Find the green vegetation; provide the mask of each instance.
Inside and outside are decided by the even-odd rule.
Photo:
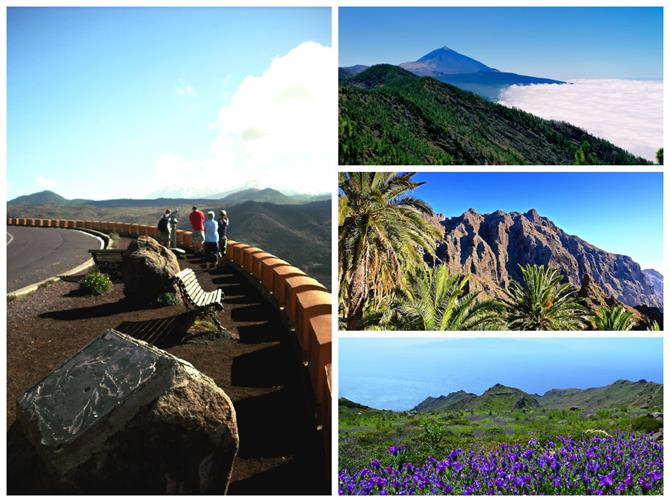
[[[404,287],[407,283],[405,271],[424,266],[424,250],[432,250],[435,241],[439,236],[438,229],[424,219],[433,212],[425,202],[407,194],[422,184],[411,180],[414,173],[401,174],[378,172],[340,173],[339,222],[339,281],[342,286],[340,298],[341,316],[348,329],[359,329],[363,324],[363,312],[366,304],[376,309],[396,289]]]
[[[172,306],[177,304],[177,298],[175,293],[170,292],[166,292],[158,297],[156,300],[156,304],[163,306]]]
[[[663,165],[663,148],[660,148],[656,153],[656,158],[657,164],[662,165]]]
[[[343,165],[433,165],[452,164],[475,165],[504,164],[567,165],[578,163],[612,165],[641,165],[649,162],[567,123],[544,120],[515,108],[509,108],[486,100],[476,95],[428,77],[418,77],[397,66],[378,65],[341,81],[339,103],[339,162]]]
[[[648,433],[661,429],[663,426],[663,422],[652,417],[647,415],[646,415],[635,418],[632,422],[631,427],[633,431]]]
[[[609,307],[601,307],[589,317],[593,329],[598,330],[624,331],[633,329],[634,321],[631,313],[627,312],[622,306],[616,305]]]
[[[453,410],[437,412],[397,412],[361,407],[350,401],[341,399],[339,405],[339,449],[340,467],[354,470],[369,466],[372,459],[387,459],[388,448],[393,445],[404,446],[403,461],[421,465],[430,455],[442,459],[446,452],[459,448],[478,451],[492,451],[502,444],[527,444],[531,438],[542,442],[554,440],[558,435],[570,435],[576,438],[612,434],[617,431],[652,432],[662,429],[662,422],[647,415],[653,410],[619,406],[591,410],[536,407],[521,409],[509,409]]]
[[[500,314],[501,310],[500,303],[493,301],[478,301],[478,292],[464,292],[470,276],[449,275],[446,265],[441,265],[428,270],[421,268],[410,271],[408,275],[408,286],[400,291],[391,303],[391,308],[386,310],[390,315],[379,317],[387,322],[380,322],[382,329],[411,330],[461,330],[494,329],[502,327]]]
[[[522,283],[513,280],[509,288],[505,290],[506,298],[502,300],[505,307],[504,315],[509,329],[520,330],[577,330],[582,328],[587,311],[585,307],[577,300],[575,288],[567,282],[563,282],[563,276],[556,270],[534,265],[520,266],[522,278]]]
[[[578,149],[575,154],[575,165],[597,165],[598,163],[597,156],[590,151],[590,146],[587,141],[583,141]]]
[[[558,270],[541,265],[530,264],[519,266],[520,280],[513,279],[499,299],[488,299],[469,285],[470,277],[450,273],[447,264],[431,266],[435,261],[435,243],[441,234],[430,207],[422,200],[410,195],[411,191],[422,184],[411,180],[415,173],[360,172],[356,173],[340,173],[339,219],[339,324],[342,329],[395,330],[423,331],[434,330],[578,330],[582,329],[615,330],[630,330],[638,327],[636,318],[622,306],[589,309],[576,290]],[[649,322],[648,329],[660,329],[659,323]]]
[[[107,293],[112,287],[112,282],[108,274],[94,271],[86,274],[80,281],[79,285],[81,290],[89,294],[100,295]]]

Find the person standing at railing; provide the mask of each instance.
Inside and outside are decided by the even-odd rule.
[[[204,230],[205,214],[195,206],[193,206],[189,217],[192,229],[192,238],[194,250],[197,253],[202,253],[203,249],[203,243],[205,239]]]
[[[218,228],[218,224],[215,218],[215,213],[212,211],[208,211],[207,219],[204,223],[204,241],[205,261],[207,269],[216,268],[218,259],[218,245],[219,239]]]
[[[164,213],[161,217],[157,225],[158,231],[158,242],[164,246],[169,247],[170,245],[170,216],[171,212],[170,209],[166,209]]]
[[[225,210],[221,210],[219,218],[217,221],[218,225],[219,246],[218,263],[219,267],[222,267],[224,263],[224,258],[226,253],[227,243],[227,230],[229,222],[228,216]]]

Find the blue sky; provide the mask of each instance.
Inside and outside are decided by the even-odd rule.
[[[340,8],[339,29],[339,43],[340,65],[389,63],[394,64],[415,60],[436,48],[446,46],[500,70],[536,76],[563,79],[590,78],[662,78],[662,8],[454,8],[352,8]]]
[[[331,43],[330,8],[9,8],[8,17],[8,164],[9,198],[49,187],[69,197],[105,198],[147,195],[168,178],[177,177],[184,169],[165,169],[165,176],[155,176],[157,159],[168,154],[184,163],[205,159],[217,148],[233,149],[239,145],[214,145],[227,126],[216,128],[220,110],[230,104],[233,115],[251,116],[257,112],[248,108],[253,85],[247,85],[245,106],[233,102],[246,77],[263,75],[276,57],[284,56],[305,41],[329,47]],[[230,182],[231,174],[210,172],[209,184]],[[293,59],[303,58],[306,67],[319,48],[296,55]],[[98,172],[109,169],[115,174],[102,182]],[[284,85],[288,85],[281,68],[274,74]],[[188,176],[172,182],[188,184]],[[233,188],[229,185],[219,187],[218,192]]]
[[[339,342],[339,396],[378,408],[398,410],[410,409],[428,396],[437,396],[460,390],[479,394],[497,383],[519,388],[527,392],[541,394],[553,388],[583,388],[606,385],[618,379],[638,380],[643,379],[663,383],[662,338],[501,338],[491,339],[481,338],[465,339],[379,338],[341,338]]]
[[[458,216],[472,207],[480,213],[489,213],[498,210],[525,212],[533,208],[568,233],[576,235],[607,251],[630,256],[644,267],[652,267],[662,271],[663,255],[663,197],[662,174],[645,172],[631,173],[595,173],[573,172],[551,173],[428,173],[424,172],[415,174],[413,179],[427,182],[414,193],[429,203],[435,212],[440,212],[448,216]]]

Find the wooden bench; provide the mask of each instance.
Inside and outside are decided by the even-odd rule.
[[[92,256],[95,263],[101,271],[120,273],[123,266],[125,249],[90,249],[89,252]]]
[[[215,312],[223,310],[223,292],[220,288],[210,292],[205,292],[199,283],[194,271],[188,268],[181,271],[174,277],[174,281],[188,303],[189,308],[202,312],[210,317],[219,330],[224,331],[223,327],[218,320]]]

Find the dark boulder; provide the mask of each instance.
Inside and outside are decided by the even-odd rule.
[[[17,400],[18,419],[30,443],[60,487],[59,492],[87,494],[224,494],[227,490],[239,444],[235,410],[229,397],[208,377],[194,369],[190,364],[150,345],[113,330],[107,330]]]
[[[124,279],[124,293],[127,299],[137,305],[148,306],[154,305],[159,297],[167,293],[173,293],[177,299],[181,302],[181,295],[173,282],[173,278],[181,269],[174,253],[149,236],[141,236],[136,240],[131,242],[125,255],[123,271]]]

